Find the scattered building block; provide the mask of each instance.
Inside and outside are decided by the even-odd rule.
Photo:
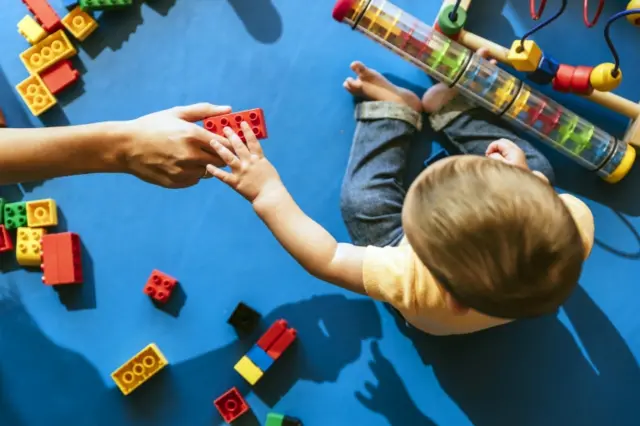
[[[73,68],[70,60],[66,59],[57,63],[42,73],[41,77],[44,83],[52,94],[56,95],[77,81],[80,76],[79,72]]]
[[[274,361],[274,358],[270,357],[263,349],[256,345],[249,350],[249,351],[245,356],[250,359],[254,365],[258,367],[262,372],[266,372],[270,368]]]
[[[243,121],[247,122],[258,139],[266,139],[268,136],[263,110],[259,108],[255,109],[227,114],[206,118],[203,122],[204,128],[213,133],[224,136],[223,128],[230,127],[245,143],[246,140],[240,126]]]
[[[124,395],[128,395],[157,373],[169,363],[155,343],[151,343],[110,375]]]
[[[302,422],[299,419],[277,413],[268,413],[266,422],[265,426],[303,426]]]
[[[46,231],[42,228],[29,228],[21,227],[17,229],[16,250],[16,258],[19,265],[26,266],[39,266],[41,261],[41,240]]]
[[[6,119],[2,110],[1,108],[0,111],[0,128],[4,128],[7,127]],[[1,214],[0,216],[1,218]]]
[[[286,321],[282,319],[275,321],[272,325],[261,337],[256,344],[261,348],[266,351],[267,351],[274,342],[285,332],[288,327],[288,325]]]
[[[237,388],[233,387],[228,391],[214,401],[214,405],[222,416],[225,422],[231,423],[249,410],[249,407]]]
[[[152,273],[145,286],[143,292],[158,302],[164,303],[168,300],[177,284],[177,280],[174,278],[158,270],[153,270]]]
[[[240,374],[249,384],[254,385],[258,382],[263,375],[263,371],[259,368],[245,355],[234,365],[234,370]]]
[[[42,227],[55,226],[58,224],[57,209],[56,202],[52,199],[45,199],[26,202],[26,207],[27,223],[29,227]]]
[[[236,307],[227,321],[227,323],[231,325],[238,330],[247,334],[252,332],[256,328],[262,316],[256,311],[241,301]]]
[[[82,283],[83,278],[81,256],[81,243],[78,235],[70,232],[50,234],[44,235],[42,239],[42,259],[41,268],[43,272],[42,280],[45,285],[55,285],[78,284]]]
[[[91,16],[85,12],[78,6],[66,15],[62,20],[62,22],[66,29],[76,38],[81,41],[83,41],[92,33],[97,29],[98,25],[96,21]]]
[[[80,8],[87,10],[106,10],[117,9],[123,7],[130,6],[133,4],[133,0],[79,0]]]
[[[46,86],[39,75],[34,75],[30,76],[17,85],[16,89],[18,93],[24,101],[31,112],[34,116],[38,116],[56,105],[57,101],[53,95]]]
[[[268,348],[267,353],[269,356],[275,360],[277,360],[282,354],[295,340],[297,335],[297,331],[293,328],[289,328]]]
[[[66,9],[70,10],[78,6],[78,0],[62,0],[63,4]]]
[[[13,250],[13,243],[10,235],[4,225],[0,225],[0,253]]]
[[[35,45],[26,50],[19,55],[21,59],[28,71],[32,74],[40,73],[53,65],[57,62],[74,56],[77,52],[75,48],[71,43],[63,30],[59,30],[45,38]]]
[[[4,204],[3,212],[4,220],[4,224],[7,230],[16,229],[20,227],[26,227],[27,225],[26,202],[16,202],[14,203],[8,203]]]
[[[46,31],[50,33],[61,28],[61,23],[60,18],[46,0],[22,0],[29,10],[34,16],[37,21]]]
[[[47,32],[29,15],[27,15],[19,21],[17,25],[18,31],[31,45],[36,44],[47,36]]]

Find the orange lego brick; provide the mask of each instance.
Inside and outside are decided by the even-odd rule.
[[[61,23],[60,18],[46,0],[22,0],[29,10],[35,17],[35,18],[47,32],[52,32],[61,28]]]
[[[159,349],[155,343],[151,343],[110,375],[124,395],[128,395],[153,376],[157,374],[161,369],[168,365],[168,361]]]
[[[13,250],[13,243],[10,235],[4,225],[0,225],[0,253],[8,251]]]
[[[276,361],[282,354],[295,340],[297,336],[297,332],[294,328],[289,328],[271,345],[267,351],[268,355]]]
[[[152,273],[145,286],[143,292],[155,300],[164,303],[168,300],[177,284],[177,280],[174,278],[158,270],[153,270]]]
[[[74,56],[77,52],[75,48],[71,43],[63,30],[59,30],[44,39],[20,54],[20,58],[29,72],[32,74],[40,73],[53,65],[57,62]]]
[[[55,226],[58,224],[57,209],[56,202],[52,199],[45,199],[26,202],[26,206],[27,222],[29,227],[40,227]]]
[[[19,265],[26,266],[39,266],[41,258],[41,240],[46,231],[41,228],[29,228],[21,227],[17,230],[16,253],[16,258]]]
[[[288,327],[287,321],[281,319],[274,322],[271,326],[261,337],[256,344],[261,348],[267,352],[271,346],[284,333]]]
[[[42,80],[49,90],[55,95],[59,93],[69,86],[76,82],[80,76],[79,72],[72,67],[70,60],[63,60],[45,71],[41,75]]]
[[[42,239],[42,259],[41,268],[43,272],[42,282],[47,285],[79,284],[83,281],[81,255],[81,243],[78,235],[70,232],[61,233],[44,235]]]
[[[62,22],[66,29],[76,38],[81,41],[84,41],[91,33],[97,29],[98,25],[96,21],[88,14],[82,10],[80,6],[77,6],[62,19]]]
[[[55,105],[56,105],[57,101],[53,95],[45,85],[40,76],[36,75],[32,75],[16,86],[17,91],[24,101],[33,115],[38,116],[46,111]]]
[[[266,139],[268,136],[263,110],[259,108],[255,109],[238,112],[222,115],[206,118],[203,122],[204,128],[220,136],[224,136],[223,129],[229,126],[242,140],[246,142],[246,140],[241,129],[240,125],[244,120],[250,126],[258,139]]]

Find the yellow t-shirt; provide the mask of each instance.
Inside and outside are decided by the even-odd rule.
[[[405,237],[398,247],[367,247],[363,267],[363,280],[367,292],[372,298],[389,303],[401,312],[406,320],[414,326],[432,335],[445,335],[470,333],[507,323],[512,321],[493,317],[471,310],[464,314],[455,313],[448,308],[444,296],[444,291],[414,252]],[[582,201],[568,194],[559,195],[570,210],[582,237],[585,247],[586,257],[591,252],[594,236],[594,221],[591,211]]]

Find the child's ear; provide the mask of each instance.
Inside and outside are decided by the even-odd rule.
[[[448,308],[456,315],[465,315],[469,312],[469,308],[461,304],[452,296],[448,293],[446,293],[445,298]]]

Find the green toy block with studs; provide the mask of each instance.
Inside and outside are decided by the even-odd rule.
[[[6,229],[16,229],[19,227],[27,227],[27,215],[26,202],[16,202],[14,203],[8,203],[4,204],[3,209],[4,223]]]
[[[124,7],[130,6],[133,4],[133,0],[79,0],[80,7],[84,10],[107,10],[118,9]]]
[[[4,199],[0,197],[0,224],[3,224],[3,213],[4,209],[5,201]]]

